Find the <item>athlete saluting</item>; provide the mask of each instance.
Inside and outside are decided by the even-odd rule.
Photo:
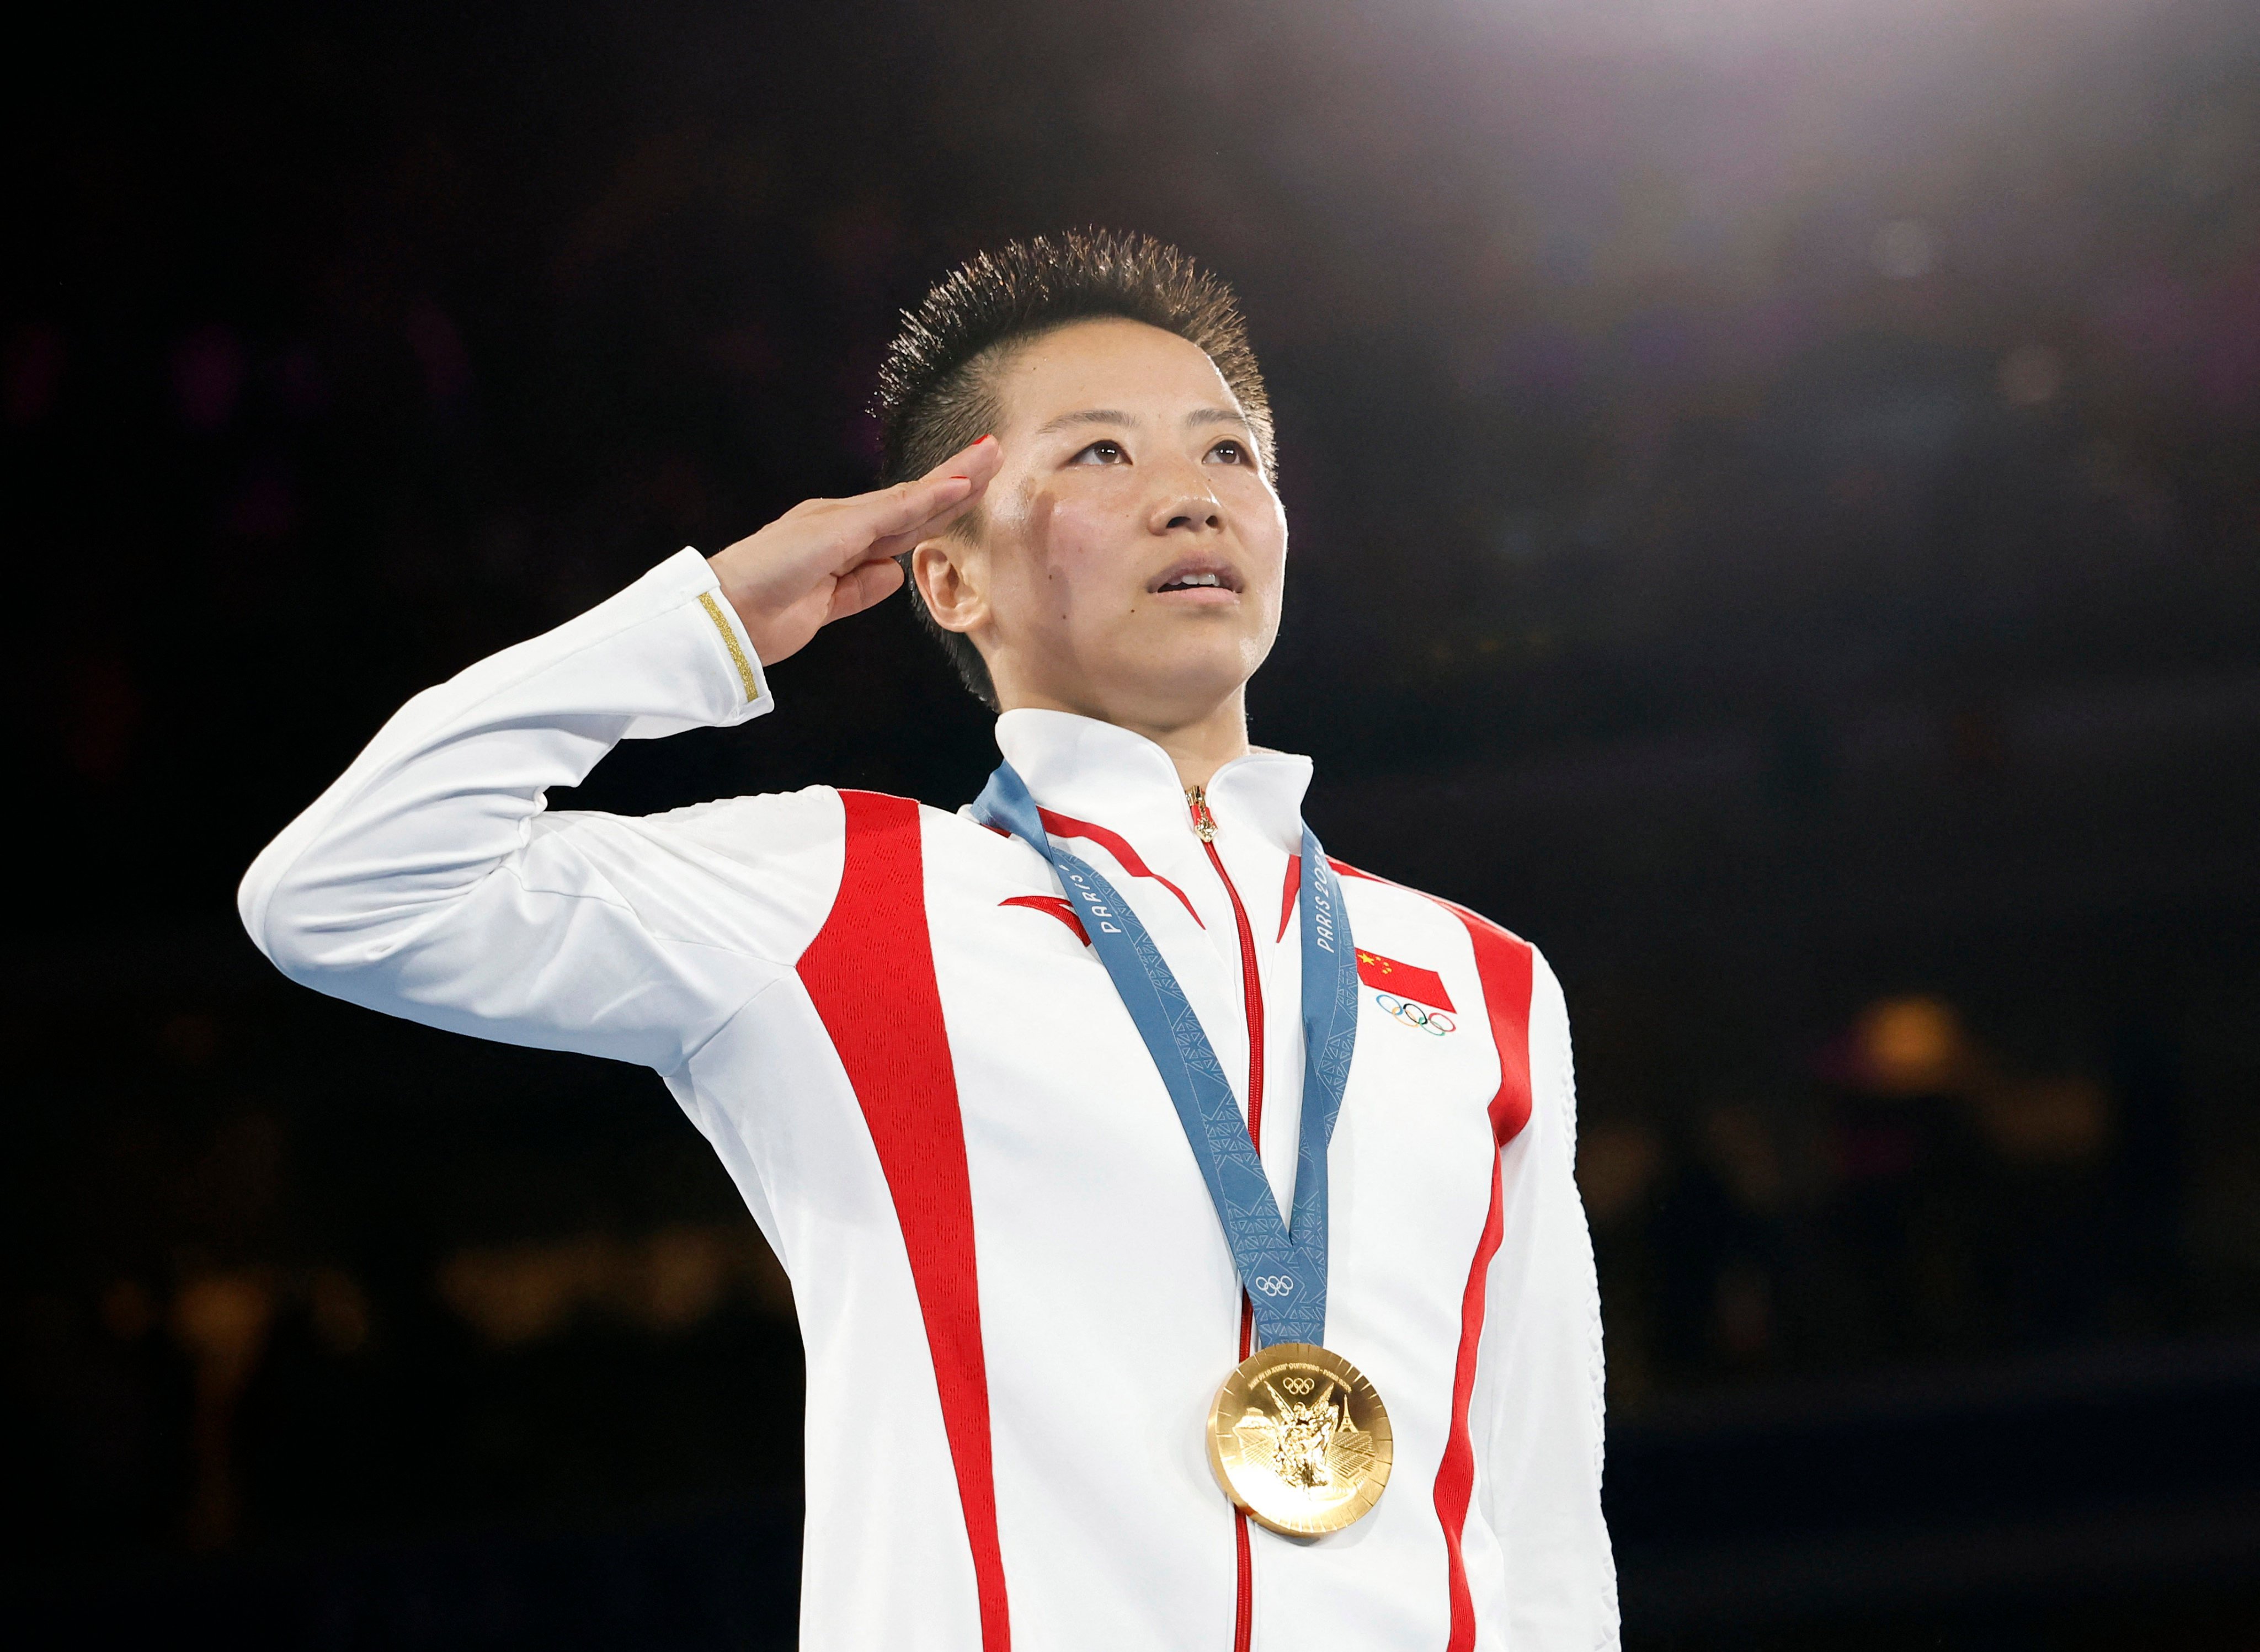
[[[1575,1105],[1561,990],[1533,948],[1472,913],[1328,861],[1300,817],[1309,761],[1248,746],[1243,690],[1276,637],[1287,543],[1264,389],[1230,289],[1150,240],[1073,237],[1012,247],[956,270],[907,318],[881,382],[888,489],[809,503],[709,559],[686,549],[590,611],[415,697],[252,868],[240,897],[246,927],[279,968],[325,992],[446,1028],[650,1065],[719,1152],[791,1277],[809,1363],[803,1641],[812,1648],[1472,1648],[1582,1652],[1617,1643],[1613,1570],[1598,1502],[1602,1434],[1599,1320],[1590,1247],[1572,1174]],[[547,789],[578,783],[617,740],[749,720],[773,707],[764,670],[905,582],[996,726],[1004,762],[968,810],[826,788],[725,800],[652,818],[544,812]]]

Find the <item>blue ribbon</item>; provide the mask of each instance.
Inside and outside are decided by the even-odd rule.
[[[1309,827],[1303,833],[1301,883],[1302,1009],[1306,1048],[1292,1223],[1284,1220],[1227,1075],[1188,1000],[1142,922],[1107,881],[1086,862],[1052,843],[1025,783],[1008,762],[997,769],[972,809],[976,820],[1005,829],[1038,850],[1052,866],[1160,1072],[1200,1168],[1253,1308],[1258,1347],[1289,1341],[1323,1344],[1327,1286],[1327,1153],[1354,1052],[1358,990],[1355,955],[1338,880]]]

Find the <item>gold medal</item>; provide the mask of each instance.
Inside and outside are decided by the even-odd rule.
[[[1394,1449],[1387,1412],[1371,1384],[1344,1358],[1312,1343],[1280,1343],[1257,1351],[1224,1381],[1211,1408],[1208,1446],[1212,1468],[1231,1500],[1268,1529],[1289,1535],[1320,1535],[1347,1527],[1373,1508],[1386,1485]]]

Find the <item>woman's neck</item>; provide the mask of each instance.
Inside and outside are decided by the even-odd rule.
[[[1184,789],[1205,788],[1218,769],[1249,752],[1242,697],[1236,692],[1228,702],[1199,721],[1175,728],[1133,728],[1162,747],[1169,755]]]
[[[1041,694],[1025,692],[1006,697],[1000,710],[1036,709],[1062,712],[1107,722],[1153,741],[1170,758],[1184,788],[1205,787],[1218,769],[1249,752],[1243,690],[1238,690],[1200,717],[1184,722],[1151,723],[1131,717],[1107,715],[1104,711]]]

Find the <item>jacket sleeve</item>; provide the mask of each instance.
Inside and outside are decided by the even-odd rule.
[[[1603,1349],[1598,1287],[1591,1240],[1575,1176],[1575,1091],[1566,1008],[1559,983],[1541,956],[1534,961],[1530,1022],[1533,1116],[1502,1152],[1504,1231],[1486,1284],[1487,1312],[1470,1421],[1488,1433],[1477,1435],[1478,1497],[1504,1550],[1508,1585],[1508,1645],[1516,1652],[1591,1652],[1620,1645],[1615,1568],[1600,1501],[1604,1441]]]
[[[702,556],[686,549],[597,607],[417,696],[389,721],[348,769],[257,858],[239,890],[240,915],[255,944],[290,977],[343,999],[440,1027],[519,1044],[578,1050],[675,1071],[747,1000],[789,970],[837,889],[840,805],[829,790],[751,798],[652,818],[545,812],[547,789],[578,783],[618,740],[745,721],[772,708],[758,660]]]

